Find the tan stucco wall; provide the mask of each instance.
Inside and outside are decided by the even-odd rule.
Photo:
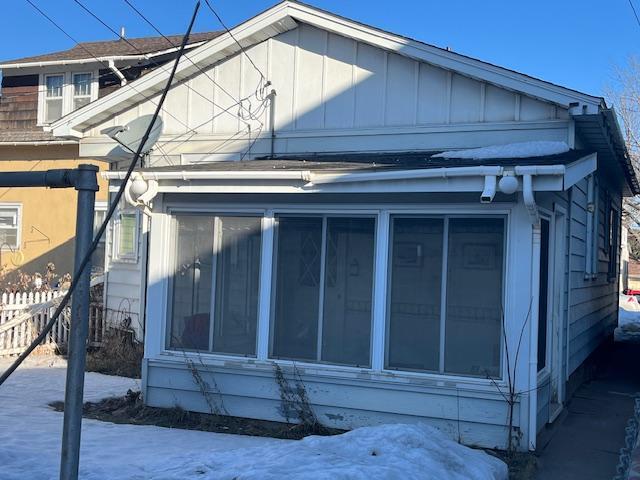
[[[8,270],[20,269],[28,273],[43,272],[47,263],[52,261],[56,266],[57,273],[61,275],[71,270],[73,263],[73,241],[75,230],[77,192],[73,189],[15,188],[0,188],[0,204],[13,202],[22,206],[20,246],[19,250],[22,255],[12,255],[6,248],[1,251],[0,264]],[[78,145],[58,145],[56,146],[0,146],[0,176],[2,171],[44,170],[58,168],[73,168],[82,163],[96,164],[101,170],[108,168],[105,162],[78,158]],[[97,201],[107,201],[107,183],[98,175],[100,190],[95,197]],[[20,257],[24,257],[21,265],[14,265]]]

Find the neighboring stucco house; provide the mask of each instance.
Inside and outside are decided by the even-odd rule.
[[[615,115],[604,100],[293,2],[285,1],[197,48],[180,61],[176,82],[163,109],[164,133],[138,177],[147,182],[149,214],[135,213],[140,229],[131,263],[109,263],[107,296],[135,295],[137,282],[146,317],[143,395],[149,405],[209,412],[208,397],[199,390],[205,383],[232,415],[278,420],[284,419],[273,364],[278,363],[288,376],[296,369],[320,422],[342,428],[396,421],[427,421],[467,444],[505,448],[510,434],[521,449],[535,449],[537,433],[558,415],[577,381],[581,365],[611,332],[616,323],[621,200],[624,195],[638,194],[639,188]],[[154,111],[144,97],[159,94],[168,79],[168,69],[159,69],[51,125],[55,136],[80,142],[80,156],[111,158],[118,148],[102,131]],[[187,359],[202,367],[200,388],[194,381]],[[111,189],[117,188],[124,172],[110,171]],[[508,405],[510,378],[516,396],[512,411]],[[113,259],[120,255],[116,244],[108,252]]]
[[[80,158],[77,139],[57,139],[45,129],[53,122],[85,105],[93,102],[173,58],[176,50],[163,37],[150,37],[83,43],[67,50],[0,62],[2,77],[0,93],[0,171],[41,170],[56,168],[74,168],[80,163],[93,163],[104,169],[109,168],[104,158],[94,159]],[[71,189],[19,188],[0,188],[0,270],[11,271],[18,269],[26,273],[44,272],[49,262],[55,263],[59,275],[72,270],[76,212],[76,192]],[[107,182],[100,178],[100,190],[97,194],[96,223],[103,219],[107,198]],[[193,48],[218,34],[216,32],[195,34],[188,48]],[[104,245],[94,258],[94,269],[101,270],[104,265]],[[180,36],[168,38],[172,42],[180,42]]]

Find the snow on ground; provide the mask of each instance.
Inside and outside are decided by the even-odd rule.
[[[340,436],[328,437],[309,437],[301,441],[293,441],[146,426],[120,425],[85,419],[83,423],[80,478],[88,480],[144,479],[157,480],[199,479],[206,480],[257,479],[396,479],[507,480],[506,464],[482,452],[462,446],[448,439],[438,431],[425,425],[388,425],[358,429]],[[31,478],[41,480],[58,478],[62,414],[47,407],[48,402],[64,399],[65,365],[63,361],[40,358],[20,367],[0,389],[0,479],[7,480]],[[85,385],[85,400],[97,400],[110,396],[123,394],[129,389],[140,389],[139,381],[88,372]],[[10,361],[0,359],[0,371],[6,369]]]
[[[569,151],[569,147],[565,142],[557,141],[531,141],[527,142],[523,142],[477,148],[472,149],[448,151],[442,152],[432,156],[443,158],[470,159],[478,160],[489,159],[520,158],[547,156],[559,154]]]
[[[640,304],[637,296],[620,294],[619,297],[618,326],[614,332],[614,340],[620,342],[625,342],[640,343]]]

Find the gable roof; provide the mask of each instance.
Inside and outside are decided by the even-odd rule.
[[[604,104],[603,98],[582,93],[431,45],[365,25],[292,0],[286,0],[231,29],[231,34],[225,32],[189,52],[179,63],[176,80],[184,79],[196,73],[199,68],[209,66],[241,51],[235,39],[245,48],[249,47],[276,35],[295,28],[301,23],[307,24],[420,61],[429,63],[483,81],[567,108],[579,109],[581,113],[597,113]],[[64,117],[52,125],[55,135],[81,137],[80,131],[107,118],[114,112],[143,100],[143,92],[147,97],[162,90],[171,69],[167,66],[153,72],[86,107]]]
[[[363,24],[293,0],[285,0],[232,29],[219,35],[185,54],[178,64],[175,80],[180,81],[195,75],[199,70],[215,64],[240,52],[241,48],[247,48],[279,34],[294,29],[300,24],[305,24],[425,63],[458,73],[462,75],[553,104],[568,110],[572,116],[603,117],[608,109],[603,98],[586,94],[422,42]],[[137,80],[98,100],[62,118],[51,125],[50,129],[56,136],[82,138],[84,131],[106,120],[113,115],[158,93],[164,88],[171,69],[171,65],[164,65]],[[627,193],[639,193],[640,188],[632,166],[617,123],[604,118],[605,126],[594,133],[607,142],[606,153],[621,166],[627,181]]]
[[[0,61],[0,68],[7,68],[7,66],[37,63],[48,63],[84,60],[88,62],[96,62],[94,57],[101,58],[152,55],[157,53],[175,49],[182,39],[182,35],[173,35],[165,37],[160,36],[154,37],[129,38],[109,41],[83,42],[70,49],[39,55],[4,61]],[[191,34],[189,45],[199,44],[221,35],[222,31],[212,31]]]

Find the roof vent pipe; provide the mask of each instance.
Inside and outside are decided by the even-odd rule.
[[[485,176],[484,188],[480,198],[480,203],[491,203],[496,193],[497,176],[492,175]]]
[[[120,39],[125,39],[125,27],[123,26],[121,26],[120,31]]]

